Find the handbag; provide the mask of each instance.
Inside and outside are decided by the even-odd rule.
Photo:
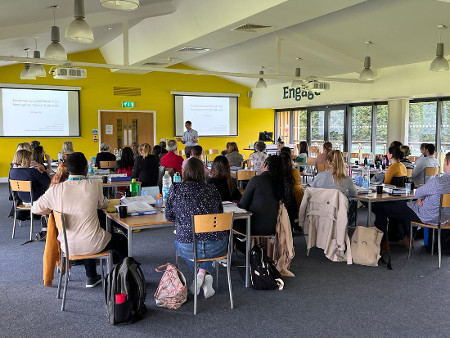
[[[380,253],[380,245],[383,234],[382,231],[375,227],[371,227],[357,226],[351,240],[351,249],[353,261],[354,264],[357,264],[369,266],[378,266],[378,260],[381,258]]]
[[[187,297],[187,293],[186,280],[182,272],[178,270],[176,266],[170,263],[169,262],[154,269],[157,272],[162,272],[164,267],[166,268],[156,291],[154,295],[155,301],[157,306],[166,308],[171,309],[176,309],[180,307],[186,301]]]

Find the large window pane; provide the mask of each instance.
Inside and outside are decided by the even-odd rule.
[[[361,150],[368,153],[371,152],[371,135],[372,113],[372,106],[358,106],[352,108],[352,139],[351,152],[358,152]]]
[[[316,146],[322,145],[325,140],[324,130],[325,118],[325,113],[322,109],[321,111],[311,111],[311,145]]]
[[[410,103],[409,108],[409,145],[411,150],[411,154],[416,156],[420,155],[420,144],[424,142],[435,143],[436,141],[436,125],[437,103],[436,101],[434,102],[424,102]]]
[[[282,138],[286,144],[290,144],[290,112],[291,111],[288,110],[284,111],[278,111],[277,114],[277,136]]]
[[[443,162],[446,152],[447,154],[450,150],[450,101],[444,101],[442,107],[442,112],[441,135],[441,147],[440,151],[441,163],[441,168],[443,168]]]
[[[388,113],[388,105],[377,105],[376,108],[376,145],[375,154],[386,154],[387,150],[387,135]]]
[[[294,126],[294,141],[295,143],[299,143],[301,141],[307,140],[307,111],[305,110],[297,110],[293,112]]]
[[[329,141],[331,141],[334,149],[338,149],[343,151],[344,136],[345,124],[344,125],[345,117],[345,110],[340,109],[338,110],[330,110],[329,121]]]

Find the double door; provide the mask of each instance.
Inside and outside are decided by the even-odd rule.
[[[154,112],[134,112],[112,111],[100,111],[101,129],[100,134],[102,142],[107,142],[111,145],[111,149],[122,149],[127,146],[130,147],[144,143],[149,143],[153,148],[155,139],[154,120]]]

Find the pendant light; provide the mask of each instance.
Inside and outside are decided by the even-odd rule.
[[[37,78],[31,74],[30,73],[30,63],[26,63],[24,64],[24,68],[21,72],[20,75],[20,79],[23,80],[34,80]],[[26,53],[28,59],[28,52],[29,48],[25,48],[24,50]]]
[[[300,79],[298,79],[300,76],[301,71],[300,66],[300,60],[303,60],[299,57],[296,58],[298,62],[298,66],[295,70],[295,77],[297,78],[292,81],[291,86],[291,87],[295,88],[297,87],[301,87],[304,85],[304,81]]]
[[[46,77],[46,72],[44,67],[40,64],[33,63],[30,67],[29,72],[32,76],[37,77]],[[35,36],[35,43],[36,49],[33,56],[35,59],[39,59],[40,57],[40,53],[37,49],[37,39]]]
[[[120,10],[129,11],[137,9],[139,6],[139,0],[100,0],[100,3],[103,7],[116,10]]]
[[[432,62],[430,66],[430,71],[445,71],[449,70],[449,65],[448,61],[444,58],[444,43],[442,43],[442,31],[446,29],[447,27],[446,25],[441,24],[436,27],[439,29],[439,41],[437,44],[436,53],[436,57]]]
[[[256,84],[256,88],[267,88],[267,85],[264,79],[263,78],[264,72],[263,68],[265,67],[261,66],[261,71],[260,69],[259,73],[261,76],[257,82]]]
[[[375,79],[375,75],[371,68],[371,58],[369,55],[369,48],[373,43],[370,41],[366,41],[367,49],[367,56],[365,57],[364,64],[364,68],[361,72],[359,78],[360,81],[371,81]]]
[[[45,51],[44,58],[51,60],[66,60],[67,58],[67,54],[65,50],[61,44],[59,43],[60,41],[60,33],[59,28],[55,23],[55,14],[54,9],[58,8],[58,6],[51,6],[52,12],[53,14],[54,24],[51,28],[51,44],[47,47]]]
[[[65,39],[72,42],[86,43],[90,43],[94,42],[94,36],[91,28],[84,19],[85,17],[84,0],[74,0],[74,14],[75,20],[73,20],[67,28],[65,34]]]

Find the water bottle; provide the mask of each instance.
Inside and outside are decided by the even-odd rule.
[[[157,210],[158,211],[162,211],[163,201],[163,196],[162,194],[158,194],[156,197],[156,201],[155,206]]]
[[[137,183],[135,178],[133,178],[130,184],[130,189],[131,195],[132,197],[137,196],[138,196],[139,192],[139,187],[138,183]]]
[[[368,163],[367,157],[365,157],[364,160],[364,167],[367,167]]]
[[[369,189],[370,185],[370,169],[367,167],[366,166],[363,170],[363,188],[365,189]]]
[[[208,157],[209,156],[205,155],[205,166],[208,167]],[[174,178],[174,182],[178,182],[180,181],[175,181],[175,176]]]
[[[164,205],[165,205],[167,197],[170,187],[172,184],[172,180],[170,175],[168,171],[165,171],[162,182],[162,189],[163,201]]]
[[[181,182],[181,177],[179,173],[177,171],[174,175],[173,180],[174,184],[175,183]]]
[[[383,156],[382,161],[382,169],[385,170],[386,168],[386,157]]]

